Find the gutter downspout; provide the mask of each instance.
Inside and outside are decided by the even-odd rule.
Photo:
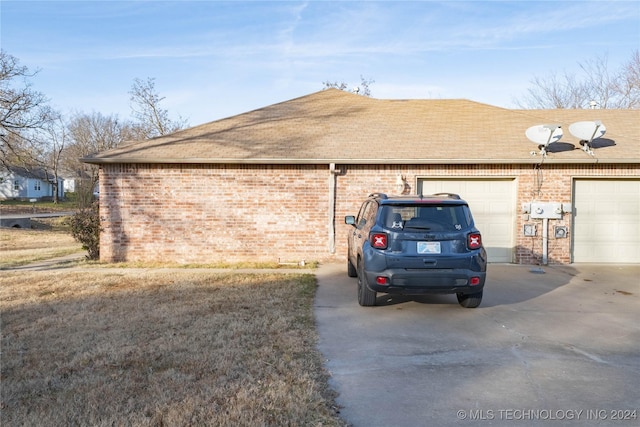
[[[336,167],[335,163],[330,163],[329,168],[330,174],[328,180],[329,193],[328,214],[328,240],[329,252],[334,255],[336,251],[335,232],[335,210],[336,188],[337,176],[340,172]]]
[[[548,265],[548,238],[549,240],[548,231],[548,220],[547,218],[543,218],[542,243],[542,264],[544,265]]]

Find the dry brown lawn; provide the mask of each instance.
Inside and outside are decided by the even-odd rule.
[[[33,225],[40,229],[0,228],[0,269],[18,266],[46,259],[82,252],[82,245],[74,240],[67,229],[60,223],[60,219],[33,221]]]
[[[216,273],[201,269],[119,269],[98,268],[89,270],[59,269],[47,271],[0,272],[1,348],[1,425],[182,426],[320,426],[344,425],[338,415],[316,343],[312,305],[316,282],[312,274],[283,274],[275,272],[262,274]]]

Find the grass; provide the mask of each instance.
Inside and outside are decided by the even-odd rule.
[[[43,213],[56,212],[75,211],[77,208],[77,203],[73,201],[60,201],[56,204],[51,201],[43,201],[39,200],[33,203],[25,200],[0,200],[0,214],[17,213]]]
[[[3,272],[0,278],[1,341],[2,347],[0,425],[110,425],[156,426],[177,425],[254,426],[345,426],[338,414],[317,347],[312,306],[316,283],[313,274],[282,274],[275,271],[262,274],[215,273],[202,269],[117,269],[100,268],[88,270],[60,269],[45,271]]]
[[[108,263],[102,263],[95,261],[87,262],[87,265],[99,267],[118,268],[169,268],[198,269],[202,268],[215,269],[227,269],[231,270],[250,269],[299,269],[303,271],[317,268],[319,265],[318,261],[308,262],[303,265],[296,263],[256,262],[220,263],[194,264],[188,264],[161,262],[130,262]]]
[[[0,228],[0,270],[27,264],[38,261],[82,252],[82,245],[74,240],[65,224],[63,218],[32,220],[33,229]]]

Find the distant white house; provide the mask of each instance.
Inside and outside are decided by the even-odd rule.
[[[54,177],[48,175],[42,170],[27,171],[21,168],[3,168],[0,172],[0,199],[26,199],[33,198],[37,199],[46,198],[53,198],[55,189],[54,182]],[[61,199],[64,195],[64,179],[58,178],[58,195]]]
[[[82,191],[83,187],[94,178],[91,175],[83,171],[65,170],[60,173],[60,175],[64,180],[64,193],[74,193]],[[97,182],[94,186],[94,194],[98,189],[98,185]]]
[[[64,181],[64,189],[63,189],[65,193],[74,192],[76,191],[76,178],[67,176],[65,176]]]

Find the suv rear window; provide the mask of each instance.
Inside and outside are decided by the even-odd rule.
[[[468,228],[471,222],[470,211],[466,205],[442,205],[434,204],[424,205],[407,204],[405,205],[383,205],[381,211],[381,219],[386,228],[397,230],[406,229],[415,229],[437,231],[447,231],[462,230]]]

